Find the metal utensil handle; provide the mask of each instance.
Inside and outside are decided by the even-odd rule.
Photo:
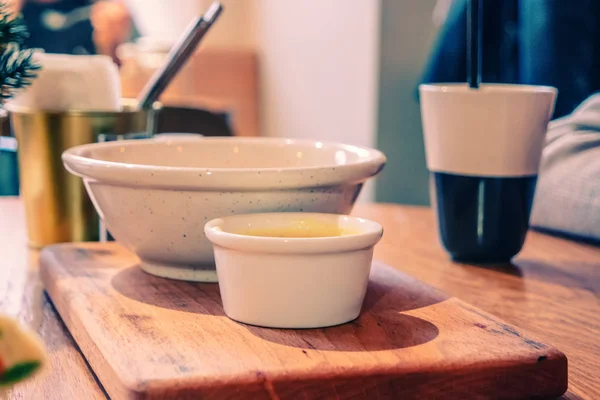
[[[214,1],[203,16],[195,18],[188,26],[185,32],[169,53],[166,62],[161,69],[155,72],[138,97],[140,108],[150,108],[155,101],[157,100],[180,69],[187,61],[193,53],[204,36],[222,12],[223,8],[219,1]]]

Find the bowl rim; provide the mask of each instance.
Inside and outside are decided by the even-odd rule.
[[[377,149],[340,143],[331,141],[320,141],[308,139],[299,139],[264,137],[207,137],[185,138],[177,138],[157,140],[153,138],[87,144],[73,147],[63,152],[62,159],[68,171],[83,178],[115,184],[151,187],[206,188],[212,189],[227,188],[265,188],[278,187],[283,188],[316,187],[347,182],[361,182],[379,173],[387,162],[385,155]],[[179,167],[128,163],[115,161],[109,161],[92,158],[85,154],[91,149],[108,148],[117,148],[125,146],[160,146],[195,145],[204,142],[225,142],[234,141],[240,143],[267,143],[292,145],[296,144],[311,147],[320,143],[322,147],[331,147],[356,153],[362,153],[362,159],[344,164],[325,164],[307,167],[216,168],[208,167]],[[316,172],[325,173],[322,179],[315,180],[313,177]],[[176,174],[178,183],[172,180]],[[289,182],[293,177],[294,183]]]
[[[375,221],[343,214],[296,212],[272,212],[266,213],[240,214],[216,218],[206,223],[204,229],[207,239],[214,245],[240,251],[279,254],[317,254],[334,253],[367,249],[377,244],[383,235],[383,228],[381,224]],[[271,218],[275,218],[292,220],[299,217],[306,218],[319,218],[338,222],[341,220],[352,221],[364,224],[364,228],[359,233],[340,236],[332,236],[301,238],[258,236],[247,235],[239,233],[234,233],[219,229],[229,220],[242,220],[247,219],[260,221]]]
[[[329,141],[322,141],[307,139],[297,139],[266,137],[209,137],[198,135],[194,137],[186,137],[180,136],[167,139],[167,133],[157,137],[85,144],[70,148],[63,152],[63,156],[75,160],[83,160],[98,165],[123,166],[133,166],[148,170],[162,169],[177,170],[224,172],[238,172],[250,170],[257,171],[303,171],[331,167],[340,167],[365,163],[385,157],[381,151],[371,148]],[[172,146],[180,144],[197,144],[200,140],[207,142],[219,142],[234,141],[242,143],[262,142],[267,143],[277,143],[306,145],[319,143],[324,147],[330,146],[357,153],[361,152],[369,155],[356,162],[345,164],[324,164],[312,167],[255,167],[251,168],[239,167],[232,168],[216,167],[177,167],[130,163],[115,161],[108,161],[89,157],[81,154],[92,148],[108,148],[139,145]],[[183,135],[181,132],[173,135]]]

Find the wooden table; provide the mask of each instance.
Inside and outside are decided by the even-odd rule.
[[[429,209],[394,205],[358,205],[354,214],[382,222],[386,234],[376,250],[377,258],[430,284],[531,332],[564,352],[569,359],[570,387],[565,399],[600,399],[600,248],[533,232],[529,235],[524,249],[511,268],[485,268],[451,263],[438,243],[433,217]],[[50,351],[51,369],[45,375],[19,386],[10,394],[13,399],[101,399],[106,397],[83,357],[43,292],[37,273],[37,253],[26,249],[23,209],[19,199],[3,198],[0,202],[0,312],[16,315],[40,332]]]

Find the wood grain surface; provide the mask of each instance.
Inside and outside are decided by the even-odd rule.
[[[27,249],[25,226],[22,203],[17,198],[0,198],[0,312],[16,317],[36,331],[43,339],[49,354],[49,364],[42,374],[15,387],[9,394],[10,399],[36,400],[107,399],[104,391],[98,384],[85,359],[80,352],[45,293],[38,272],[38,252]]]
[[[600,345],[598,339],[600,325],[600,248],[582,244],[534,232],[530,233],[523,251],[511,266],[487,268],[451,263],[437,242],[433,216],[430,209],[404,206],[377,204],[358,204],[353,214],[377,220],[383,224],[386,233],[375,251],[377,258],[445,292],[468,302],[530,332],[563,351],[569,359],[569,390],[562,399],[600,399]],[[49,373],[17,387],[9,394],[9,399],[95,399],[104,397],[80,353],[43,293],[37,272],[36,251],[28,251],[26,244],[23,209],[20,201],[15,198],[1,198],[0,203],[0,312],[19,315],[22,320],[33,325],[50,348],[51,362]]]
[[[487,267],[459,264],[451,262],[439,243],[433,213],[427,208],[379,204],[357,207],[354,214],[382,222],[385,230],[384,238],[376,248],[375,257],[431,285],[495,315],[540,337],[565,353],[569,361],[569,399],[600,399],[600,291],[600,247],[579,243],[535,232],[529,232],[523,251],[513,260],[512,264]]]
[[[420,399],[459,399],[482,396],[501,399],[558,396],[567,390],[567,362],[563,354],[514,327],[455,298],[451,298],[395,269],[382,264],[374,264],[362,313],[353,323],[325,329],[285,330],[259,328],[235,322],[225,317],[217,284],[195,284],[158,278],[142,272],[137,257],[116,243],[101,244],[67,244],[51,246],[41,251],[40,273],[46,289],[70,331],[111,398],[173,399],[192,398],[215,399],[289,399],[370,398],[374,392],[385,398]]]

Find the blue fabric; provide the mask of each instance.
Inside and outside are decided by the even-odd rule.
[[[557,87],[559,92],[553,118],[561,117],[570,113],[589,96],[600,89],[600,2],[593,0],[484,0],[483,5],[482,81],[492,83],[513,83],[547,85]],[[454,0],[446,21],[441,30],[422,78],[422,83],[465,82],[467,77],[466,64],[466,0]]]
[[[44,13],[50,11],[54,11],[66,14],[78,9],[82,9],[90,5],[94,2],[90,0],[62,0],[48,3],[26,0],[22,10],[22,14],[30,34],[28,39],[24,42],[24,47],[31,48],[42,48],[47,53],[81,54],[79,53],[96,54],[96,49],[93,40],[93,28],[89,18],[77,22],[65,29],[53,30],[44,23]]]

